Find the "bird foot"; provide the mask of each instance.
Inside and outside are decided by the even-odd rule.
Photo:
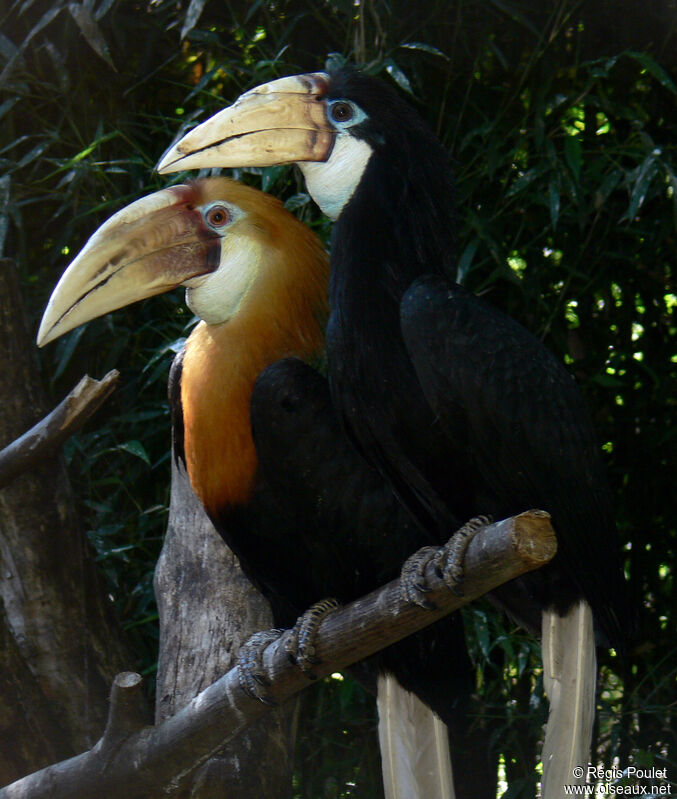
[[[471,519],[452,535],[448,542],[441,548],[437,552],[433,558],[433,564],[440,577],[454,594],[458,596],[463,596],[464,568],[465,557],[470,543],[476,534],[483,528],[490,524],[492,520],[490,516],[479,516]]]
[[[266,705],[274,706],[278,703],[265,691],[272,684],[264,672],[263,661],[263,652],[268,646],[280,637],[284,631],[278,628],[254,633],[239,649],[237,666],[239,685],[246,694],[252,698],[257,699]]]
[[[320,624],[325,617],[341,606],[337,599],[329,598],[314,604],[298,618],[287,640],[285,647],[286,652],[291,661],[310,679],[316,679],[316,675],[312,671],[312,666],[317,665],[321,662],[316,654],[315,641]]]
[[[425,575],[428,564],[432,562],[439,576],[454,594],[463,595],[462,585],[464,578],[464,559],[471,540],[478,531],[492,521],[488,516],[479,516],[470,520],[454,533],[444,547],[425,547],[419,550],[405,562],[400,575],[400,590],[402,600],[433,611],[437,606],[425,596],[430,590]]]
[[[408,603],[417,605],[425,609],[432,610],[436,609],[436,605],[424,596],[430,591],[425,575],[425,571],[428,564],[438,553],[438,547],[423,547],[407,559],[402,568],[400,576],[400,590],[401,598]]]

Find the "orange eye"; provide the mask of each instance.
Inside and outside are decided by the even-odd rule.
[[[228,224],[231,220],[231,214],[227,207],[220,205],[215,205],[208,209],[205,215],[206,222],[213,228],[218,229],[222,228]]]

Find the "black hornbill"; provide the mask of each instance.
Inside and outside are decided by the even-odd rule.
[[[542,614],[544,677],[552,705],[544,749],[543,796],[559,797],[564,783],[573,783],[572,766],[586,766],[594,712],[595,650],[592,619],[603,642],[622,649],[627,610],[624,579],[611,502],[593,429],[582,396],[565,368],[523,327],[456,283],[453,186],[448,154],[422,119],[387,85],[347,67],[328,73],[316,73],[280,79],[252,90],[193,130],[167,152],[158,167],[161,173],[196,167],[245,166],[298,162],[312,196],[334,223],[331,245],[330,317],[326,334],[331,396],[350,438],[364,457],[381,471],[430,542],[441,543],[461,521],[481,513],[501,518],[533,506],[551,512],[559,549],[552,564],[498,593],[501,603],[527,625]]]
[[[402,561],[422,543],[419,529],[396,500],[388,483],[358,456],[341,431],[325,379],[308,364],[321,352],[327,309],[328,259],[317,238],[272,197],[222,177],[165,188],[122,209],[98,229],[58,282],[43,317],[37,340],[41,346],[88,320],[141,299],[185,284],[187,304],[202,319],[171,366],[170,391],[175,456],[184,461],[193,487],[219,532],[237,555],[245,572],[270,600],[276,625],[289,626],[307,607],[330,594],[347,603],[398,576]],[[357,677],[375,685],[384,670],[438,711],[450,729],[452,758],[459,773],[459,795],[485,798],[495,794],[495,774],[480,760],[484,749],[478,738],[469,745],[464,702],[473,685],[459,617],[440,622],[360,665]],[[426,708],[418,708],[410,707],[427,721],[427,735],[446,742],[446,731]],[[418,760],[427,771],[448,769],[448,754],[431,752]],[[481,778],[462,769],[475,757]]]

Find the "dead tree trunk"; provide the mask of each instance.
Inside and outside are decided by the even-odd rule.
[[[135,665],[123,646],[120,628],[115,624],[75,511],[70,487],[61,458],[56,453],[19,476],[0,490],[0,731],[0,782],[7,782],[58,757],[82,751],[98,739],[106,719],[110,683],[118,671]],[[0,383],[0,449],[16,439],[44,415],[47,409],[22,307],[16,271],[11,260],[0,260],[0,349],[4,376]]]
[[[156,696],[156,724],[182,709],[189,701],[233,666],[239,647],[252,633],[272,626],[272,617],[267,603],[244,576],[234,555],[229,551],[212,525],[191,488],[184,468],[173,463],[169,524],[162,552],[156,568],[155,587],[160,619],[160,644]],[[287,799],[291,794],[291,785],[297,700],[292,699],[258,721],[190,777],[180,795],[197,799],[214,799],[227,796],[231,799],[249,799],[254,796],[264,796],[270,799]]]

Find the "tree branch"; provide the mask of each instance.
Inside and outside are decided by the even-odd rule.
[[[31,468],[64,442],[70,436],[82,427],[114,390],[119,374],[116,370],[112,370],[99,381],[85,375],[76,386],[56,408],[24,434],[0,451],[0,488],[4,487],[17,476]]]
[[[118,799],[123,795],[131,799],[146,799],[166,792],[166,788],[198,766],[267,710],[266,706],[248,696],[240,689],[237,669],[233,669],[193,699],[186,707],[160,725],[140,729],[134,703],[114,702],[105,734],[93,750],[28,776],[0,790],[0,799],[34,799],[48,796],[52,799]],[[321,662],[314,671],[320,678],[362,659],[428,625],[509,580],[546,564],[555,554],[556,542],[547,512],[531,511],[483,528],[470,543],[465,562],[465,594],[461,597],[451,594],[430,565],[426,574],[431,588],[429,599],[437,605],[436,610],[425,610],[402,601],[398,579],[326,617],[320,626],[316,650]],[[290,662],[285,651],[286,633],[264,651],[264,668],[272,683],[269,693],[279,703],[310,684],[309,679]],[[138,684],[128,674],[118,680]],[[124,720],[127,705],[131,707],[129,721]]]

